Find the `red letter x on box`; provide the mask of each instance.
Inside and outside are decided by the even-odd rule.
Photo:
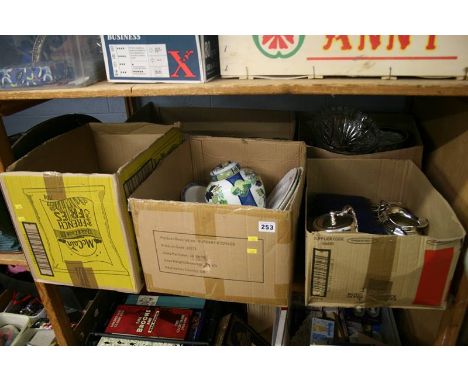
[[[195,75],[185,63],[193,52],[193,50],[188,50],[190,51],[186,51],[183,58],[180,57],[179,52],[180,51],[170,51],[168,52],[172,57],[178,64],[178,66],[175,71],[171,74],[171,78],[172,77],[178,78],[179,77],[178,73],[181,68],[185,74],[186,79],[187,78],[192,78],[196,77]]]

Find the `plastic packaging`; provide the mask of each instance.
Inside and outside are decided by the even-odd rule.
[[[0,49],[2,53],[0,57],[0,89],[25,88],[50,85],[63,86],[83,86],[105,78],[105,70],[99,36],[68,36],[36,35],[22,35],[20,36],[0,36]]]
[[[377,148],[378,144],[379,132],[376,123],[366,114],[354,109],[344,106],[335,106],[325,108],[318,113],[313,120],[312,135],[314,145],[336,153],[349,154],[364,154],[374,152]]]
[[[355,155],[394,150],[400,149],[408,146],[411,142],[411,138],[408,131],[397,126],[378,123],[371,117],[364,112],[345,106],[331,106],[323,109],[316,114],[314,118],[306,123],[309,129],[309,135],[306,139],[308,144],[328,150],[340,154]]]

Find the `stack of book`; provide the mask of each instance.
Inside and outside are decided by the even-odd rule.
[[[174,296],[140,295],[128,295],[123,304],[118,305],[102,331],[95,331],[94,335],[100,338],[96,345],[101,346],[153,346],[170,345],[174,346],[201,345],[271,345],[254,330],[243,319],[239,304],[225,303],[197,298]]]

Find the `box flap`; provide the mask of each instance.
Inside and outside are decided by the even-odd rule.
[[[94,173],[99,171],[96,148],[91,130],[88,125],[80,127],[46,141],[12,164],[7,169],[7,171],[49,171],[64,172],[87,173]]]
[[[252,139],[225,138],[217,137],[203,137],[195,136],[190,138],[194,173],[195,179],[202,182],[208,183],[208,177],[211,170],[223,161],[230,160],[238,161],[241,166],[253,169],[262,178],[267,194],[271,191],[278,181],[291,169],[297,167],[305,167],[305,144],[301,142],[280,141],[274,140]]]
[[[295,120],[293,112],[265,110],[233,109],[223,108],[166,108],[162,107],[157,109],[158,120],[163,123],[173,123],[180,120],[182,126],[182,130],[192,134],[216,136],[250,137],[284,139],[293,140],[295,131]]]

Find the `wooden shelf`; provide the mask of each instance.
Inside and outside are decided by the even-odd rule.
[[[28,268],[28,265],[23,253],[21,252],[0,252],[0,264],[9,265],[20,265],[24,267]]]
[[[280,79],[269,80],[265,79],[244,80],[234,79],[219,79],[203,84],[183,84],[179,83],[167,84],[127,84],[100,82],[86,87],[76,88],[44,88],[24,90],[0,90],[0,100],[30,100],[60,98],[130,97],[153,96],[185,96],[208,95],[313,95],[385,95],[430,96],[468,96],[468,81],[451,79],[442,80],[438,79],[401,79],[391,80],[352,78],[342,79],[298,79],[294,80]]]

